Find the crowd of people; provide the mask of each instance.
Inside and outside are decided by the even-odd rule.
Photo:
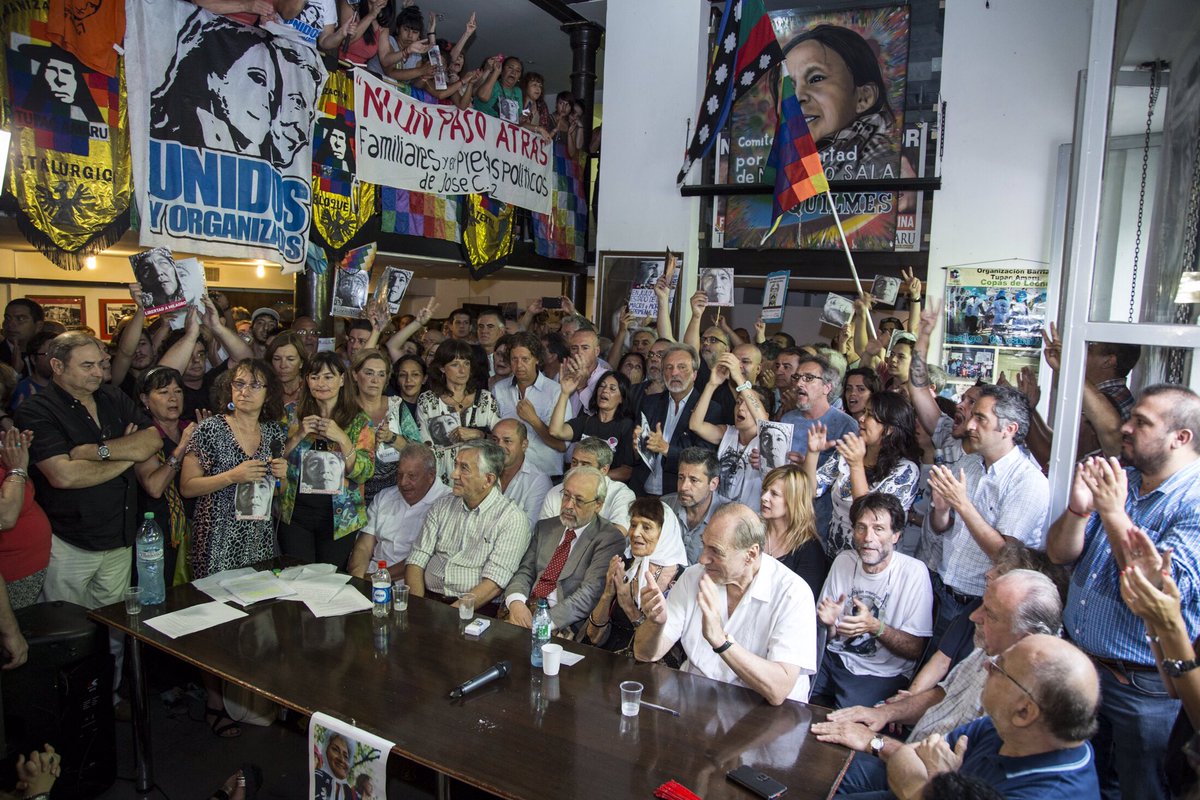
[[[534,300],[519,318],[458,308],[439,320],[436,303],[393,319],[379,302],[360,320],[339,320],[336,348],[321,351],[313,318],[237,308],[216,291],[174,331],[164,317],[147,324],[140,285],[129,287],[136,310],[107,345],[86,330],[59,331],[30,299],[9,302],[0,360],[20,378],[3,399],[12,416],[0,419],[0,571],[16,608],[45,598],[94,607],[118,601],[131,580],[132,540],[142,513],[153,512],[167,533],[170,576],[177,583],[284,555],[366,576],[380,560],[412,593],[529,627],[538,602],[547,601],[555,635],[750,688],[771,704],[805,700],[837,709],[813,733],[860,752],[840,792],[918,797],[945,772],[989,785],[1002,795],[1164,797],[1196,783],[1183,748],[1200,716],[1200,676],[1191,639],[1200,629],[1196,571],[1200,566],[1200,397],[1181,385],[1127,386],[1137,348],[1097,344],[1088,347],[1086,423],[1067,507],[1052,509],[1044,459],[1051,432],[1034,410],[1038,389],[1032,373],[966,389],[956,403],[939,396],[946,376],[927,361],[940,301],[867,338],[868,297],[835,342],[798,346],[788,334],[703,324],[708,297],[696,291],[682,336],[672,334],[666,276],[655,285],[662,311],[655,320],[622,316],[610,339],[564,297],[559,311]],[[208,685],[208,721],[217,735],[237,736],[215,681]],[[0,642],[14,657],[20,633],[0,623]],[[1044,355],[1056,368],[1061,341],[1048,330]],[[904,291],[919,301],[921,282],[909,278]]]
[[[559,91],[551,109],[545,96],[546,78],[538,72],[526,71],[519,56],[498,54],[484,57],[476,68],[469,68],[466,52],[478,29],[476,14],[472,13],[455,42],[437,36],[438,13],[425,14],[410,0],[405,0],[398,13],[387,0],[356,0],[335,3],[331,0],[196,0],[195,4],[244,25],[268,27],[282,25],[294,29],[295,38],[309,43],[332,65],[339,61],[366,69],[379,76],[396,82],[415,98],[425,102],[475,110],[532,130],[545,138],[562,143],[572,159],[584,151],[586,123],[583,103],[569,91]],[[349,138],[335,119],[314,161],[354,172]]]

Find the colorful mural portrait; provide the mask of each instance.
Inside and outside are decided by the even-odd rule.
[[[725,180],[734,183],[773,182],[774,174],[765,165],[771,148],[784,72],[791,78],[829,181],[865,181],[895,179],[915,175],[911,156],[903,149],[910,15],[908,5],[814,13],[797,9],[770,13],[785,61],[733,107]],[[916,203],[916,197],[889,191],[838,192],[833,195],[851,246],[857,250],[894,250],[897,237],[897,214]],[[820,195],[805,201],[787,215],[764,246],[779,249],[835,249],[841,246],[827,197]],[[724,199],[725,247],[757,247],[772,224],[770,196],[741,196]]]

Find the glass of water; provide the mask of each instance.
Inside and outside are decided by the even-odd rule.
[[[623,716],[632,717],[639,715],[640,703],[643,687],[641,683],[633,681],[625,681],[620,684],[621,700],[621,711]]]
[[[404,581],[399,581],[393,584],[392,593],[393,607],[395,611],[406,611],[408,606],[409,596],[410,590]]]
[[[468,622],[473,619],[476,599],[474,595],[470,593],[464,593],[458,599],[459,620]]]
[[[127,615],[131,616],[135,616],[139,615],[142,608],[142,588],[138,586],[134,586],[126,589],[123,595]]]

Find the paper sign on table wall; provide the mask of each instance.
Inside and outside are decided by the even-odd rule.
[[[309,753],[310,781],[308,797],[312,800],[349,800],[353,798],[369,798],[373,800],[386,800],[386,763],[394,743],[350,725],[321,712],[315,712],[309,723]]]

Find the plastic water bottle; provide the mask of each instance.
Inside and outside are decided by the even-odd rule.
[[[392,606],[391,594],[392,586],[392,579],[384,560],[378,560],[378,570],[371,575],[372,587],[373,617],[386,617],[390,615]]]
[[[434,84],[436,89],[440,91],[446,89],[448,84],[447,74],[443,54],[438,46],[434,35],[430,34],[429,38],[430,48],[428,52],[431,64],[434,66]]]
[[[549,642],[551,637],[551,622],[546,598],[540,598],[537,602],[537,607],[532,621],[531,632],[531,664],[535,667],[542,667],[543,660],[541,646]]]
[[[141,588],[141,602],[145,605],[154,605],[163,603],[165,599],[164,562],[164,537],[151,512],[146,512],[136,539],[136,559],[138,578],[138,584]]]

